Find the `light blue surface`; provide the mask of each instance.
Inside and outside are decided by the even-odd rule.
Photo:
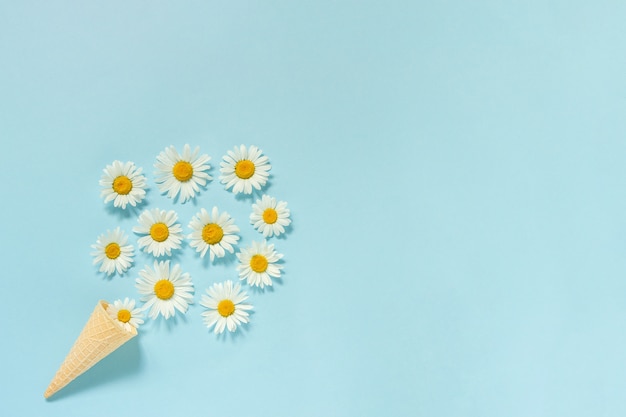
[[[6,1],[0,1],[0,178],[3,184],[0,227],[3,281],[0,347],[0,414],[8,416],[186,416],[624,416],[626,412],[626,125],[626,4],[622,1],[446,1],[442,2],[304,1],[107,1]],[[127,277],[104,279],[91,264],[90,247],[100,233],[119,224],[129,232],[136,219],[106,208],[100,199],[98,181],[102,168],[115,159],[132,160],[145,169],[149,179],[148,207],[175,208],[185,224],[200,207],[227,209],[238,222],[244,244],[259,236],[248,223],[249,199],[236,199],[214,179],[193,204],[177,205],[159,194],[152,179],[154,157],[167,145],[196,144],[212,156],[213,173],[225,150],[242,143],[260,145],[273,164],[269,194],[288,201],[293,214],[293,231],[275,244],[285,255],[285,279],[271,291],[251,293],[255,310],[251,324],[235,337],[217,338],[201,324],[199,296],[213,282],[236,278],[235,263],[206,266],[187,246],[178,259],[196,284],[196,305],[174,323],[155,322],[141,328],[141,336],[119,349],[48,402],[41,396],[98,300],[138,296],[132,282],[149,257],[141,253]]]

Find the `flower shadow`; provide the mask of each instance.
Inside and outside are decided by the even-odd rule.
[[[179,311],[176,311],[176,314],[167,319],[166,319],[161,316],[157,317],[157,319],[150,319],[150,328],[154,328],[157,332],[164,328],[170,334],[181,322],[186,324],[188,321],[186,314],[188,311],[184,314]]]
[[[104,272],[99,271],[99,264],[94,266],[94,270],[96,271],[96,275],[101,279],[107,281],[112,281],[115,279],[128,279],[133,274],[130,272],[135,266],[134,262],[124,273],[120,274],[114,271],[111,275]]]
[[[247,202],[251,204],[262,197],[265,194],[269,194],[269,190],[273,184],[272,177],[271,173],[268,180],[264,186],[259,190],[252,188],[252,194],[247,194],[241,193],[235,194],[235,200],[240,201]]]
[[[182,248],[178,249],[176,249],[172,250],[170,255],[166,254],[156,257],[155,256],[148,252],[144,252],[151,260],[160,262],[161,261],[170,261],[170,264],[176,263],[180,263],[182,258],[183,258]]]
[[[112,203],[108,203],[105,208],[108,215],[116,216],[120,220],[133,218],[134,217],[138,217],[141,212],[150,204],[147,198],[146,198],[135,206],[128,205],[125,209],[119,207],[115,207]]]
[[[275,290],[275,285],[280,284],[278,285],[282,285],[281,279],[271,278],[272,280],[272,285],[266,285],[263,287],[258,286],[254,285],[255,286],[248,285],[248,291],[254,295],[258,295],[268,293],[273,293]]]
[[[252,330],[253,325],[252,321],[247,323],[243,323],[237,326],[236,330],[233,332],[231,332],[226,329],[221,333],[216,335],[217,340],[222,343],[235,342],[246,338],[248,333]],[[250,314],[250,318],[251,320],[255,313],[254,309],[247,312]]]
[[[189,204],[197,208],[200,204],[199,201],[202,197],[202,194],[206,192],[211,181],[209,181],[204,185],[198,185],[199,190],[194,192],[194,196],[190,198],[183,202],[180,201],[181,192],[177,193],[173,198],[170,198],[174,204],[180,204],[182,205]],[[166,196],[168,194],[163,194]]]
[[[231,265],[235,262],[236,258],[235,252],[233,253],[226,251],[224,257],[218,257],[214,258],[213,262],[211,262],[210,257],[208,253],[202,258],[202,265],[206,268],[210,268],[211,263],[216,266],[218,265],[227,266]]]
[[[286,240],[289,235],[293,233],[294,228],[293,223],[294,225],[292,216],[290,216],[291,222],[289,225],[284,227],[284,232],[277,236],[273,236],[278,240]]]

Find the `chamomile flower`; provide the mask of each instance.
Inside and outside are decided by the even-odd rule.
[[[243,144],[223,156],[223,160],[220,164],[221,182],[225,184],[226,189],[232,188],[234,194],[240,193],[251,194],[253,186],[258,191],[265,185],[268,179],[271,167],[267,156],[262,155],[262,150],[252,144],[248,149]]]
[[[128,239],[127,235],[118,227],[112,231],[107,230],[107,232],[99,236],[95,244],[90,246],[95,250],[90,254],[94,256],[93,265],[100,264],[99,271],[111,275],[115,272],[120,275],[127,271],[132,265],[134,253],[134,249],[132,245],[127,245]]]
[[[156,208],[151,210],[146,210],[142,212],[138,219],[139,225],[132,229],[136,234],[145,235],[138,239],[138,244],[140,248],[156,257],[165,255],[170,256],[173,249],[180,249],[183,236],[182,228],[178,222],[178,217],[174,210],[167,211]]]
[[[130,332],[132,328],[136,328],[140,325],[144,323],[142,309],[140,308],[135,308],[135,300],[127,297],[123,300],[117,300],[107,306],[106,310],[108,314],[122,326],[126,330]]]
[[[194,197],[200,186],[205,186],[208,180],[213,179],[207,172],[210,168],[208,161],[212,158],[205,154],[199,154],[201,148],[197,147],[192,152],[189,144],[185,144],[183,150],[182,155],[178,153],[174,146],[168,147],[157,156],[157,161],[154,166],[157,170],[155,173],[157,185],[162,193],[167,193],[167,197],[174,198],[180,193],[181,204]]]
[[[234,224],[234,221],[227,212],[219,213],[218,208],[214,206],[210,215],[204,208],[193,217],[188,226],[194,231],[187,236],[190,241],[190,246],[194,248],[198,251],[203,258],[208,250],[210,253],[210,260],[213,261],[215,257],[224,257],[226,250],[234,254],[233,245],[238,244],[239,236],[235,234],[241,230]]]
[[[175,316],[176,310],[183,314],[187,311],[189,304],[193,303],[193,294],[194,290],[191,278],[188,273],[182,273],[181,268],[179,264],[174,265],[170,268],[170,261],[154,261],[154,270],[147,266],[139,272],[140,278],[136,279],[136,287],[139,293],[142,295],[141,300],[145,302],[143,309],[149,311],[149,316],[155,320],[160,314],[166,319]]]
[[[266,237],[278,236],[285,231],[284,227],[288,226],[291,222],[290,217],[290,211],[287,207],[287,203],[283,201],[277,203],[276,199],[267,195],[263,195],[261,199],[256,201],[252,206],[253,211],[250,216],[250,220],[256,230],[262,233]]]
[[[200,304],[209,309],[201,314],[208,329],[214,326],[214,333],[222,333],[226,327],[230,332],[234,332],[239,325],[250,322],[248,321],[249,313],[245,310],[251,310],[254,306],[247,304],[242,304],[248,297],[245,291],[241,291],[241,285],[228,280],[223,283],[217,283],[213,285],[206,291],[208,295],[202,295]]]
[[[249,285],[264,288],[265,285],[272,286],[272,278],[280,278],[282,266],[276,263],[284,256],[274,251],[274,244],[268,244],[264,241],[260,243],[253,241],[251,247],[241,249],[241,252],[237,254],[240,263],[237,267],[239,274],[241,280],[247,279]]]
[[[102,187],[101,196],[104,197],[104,204],[113,201],[114,207],[120,207],[124,210],[128,204],[134,207],[143,200],[146,194],[146,180],[145,176],[141,175],[142,168],[137,168],[133,162],[129,162],[123,163],[116,159],[111,165],[107,165],[99,182]]]

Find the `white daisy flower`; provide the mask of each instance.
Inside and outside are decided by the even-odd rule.
[[[234,250],[233,245],[238,244],[239,236],[235,234],[241,230],[234,224],[234,221],[227,212],[219,213],[217,207],[214,206],[210,215],[204,208],[194,216],[188,226],[194,231],[187,236],[190,241],[190,246],[196,248],[196,252],[200,252],[202,258],[210,248],[210,260],[213,261],[215,257],[225,257],[225,249],[233,254]]]
[[[118,227],[112,231],[107,230],[107,232],[99,236],[95,244],[90,246],[96,250],[90,254],[94,256],[93,265],[101,263],[99,271],[111,276],[115,271],[120,275],[127,271],[131,267],[133,260],[134,250],[132,245],[127,245],[128,238],[121,229]]]
[[[156,257],[165,255],[170,256],[173,249],[180,249],[183,236],[182,226],[178,223],[178,217],[174,210],[167,211],[156,208],[151,210],[146,210],[142,212],[138,219],[139,225],[132,229],[136,234],[145,235],[138,239],[138,244],[140,248]]]
[[[114,207],[120,207],[125,210],[127,203],[134,207],[143,200],[146,194],[146,180],[145,176],[141,175],[142,168],[137,168],[133,162],[129,162],[123,163],[116,159],[111,165],[107,165],[99,182],[102,187],[101,196],[104,197],[104,204],[113,201]]]
[[[199,155],[200,148],[196,147],[192,152],[189,144],[185,144],[183,150],[182,155],[177,152],[174,146],[168,147],[157,156],[157,161],[154,166],[157,170],[155,173],[155,180],[162,194],[167,192],[167,197],[174,198],[180,193],[181,204],[195,197],[195,193],[199,191],[199,186],[205,186],[208,180],[213,179],[207,172],[210,168],[208,161],[212,158],[205,154]]]
[[[237,283],[234,286],[232,281],[228,280],[223,283],[217,283],[213,285],[206,291],[208,295],[202,295],[200,304],[208,309],[208,310],[200,314],[204,317],[204,322],[208,328],[214,326],[214,333],[222,333],[226,327],[230,332],[234,332],[240,324],[249,322],[248,318],[250,314],[245,311],[250,310],[254,307],[248,304],[242,304],[248,297],[245,291],[241,291],[241,285]]]
[[[261,199],[256,201],[252,206],[253,211],[250,216],[250,220],[256,230],[263,233],[264,237],[278,236],[285,231],[284,227],[288,226],[291,222],[290,217],[290,211],[287,207],[287,203],[283,201],[277,203],[276,199],[267,195],[263,195]]]
[[[140,325],[144,323],[142,309],[140,308],[135,308],[135,300],[127,297],[123,300],[115,300],[112,304],[108,304],[106,309],[107,313],[123,327],[127,331],[132,331],[132,327],[136,328]]]
[[[241,281],[246,278],[249,285],[264,288],[265,285],[272,286],[272,278],[280,278],[282,266],[276,263],[284,256],[274,251],[274,244],[268,244],[264,241],[260,243],[253,241],[251,247],[241,249],[241,252],[236,255],[241,263],[237,267]]]
[[[175,315],[176,310],[184,314],[187,310],[189,304],[193,303],[193,294],[194,290],[191,278],[188,273],[182,273],[179,264],[173,265],[170,270],[170,261],[154,261],[154,270],[147,266],[139,272],[140,278],[136,279],[136,287],[142,296],[140,300],[145,301],[144,310],[149,310],[149,316],[154,320],[161,314],[166,320]]]
[[[233,188],[232,190],[235,194],[239,193],[252,194],[252,187],[259,191],[268,181],[270,166],[268,156],[262,156],[262,150],[252,144],[248,150],[243,144],[239,147],[234,147],[234,151],[228,151],[227,155],[223,156],[223,160],[220,164],[221,168],[220,171],[222,174],[220,178],[226,189]]]

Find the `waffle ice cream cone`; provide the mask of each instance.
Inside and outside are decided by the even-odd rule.
[[[137,334],[137,330],[131,326],[131,331],[127,330],[122,326],[105,311],[108,305],[107,301],[99,301],[85,326],[45,392],[44,397],[49,398],[76,378]]]

